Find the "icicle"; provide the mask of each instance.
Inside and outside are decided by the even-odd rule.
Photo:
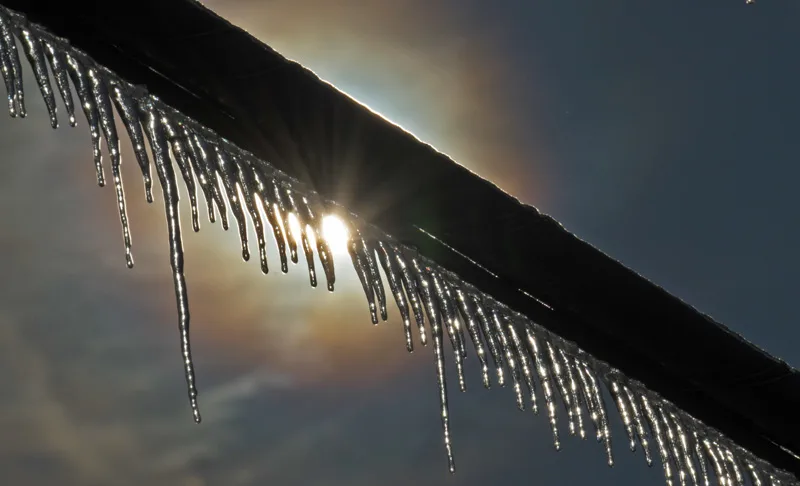
[[[284,237],[283,230],[278,217],[275,213],[275,205],[270,198],[270,191],[267,186],[266,177],[257,167],[251,166],[253,180],[255,184],[254,189],[255,196],[261,201],[261,205],[266,218],[272,229],[273,234],[279,253],[279,257],[281,264],[281,270],[284,274],[288,272],[288,265],[286,253],[286,242]]]
[[[644,426],[644,420],[635,396],[631,390],[627,385],[623,385],[623,390],[631,411],[636,432],[638,439],[645,456],[648,467],[652,467],[653,462],[649,444],[648,435]]]
[[[686,486],[686,473],[679,448],[678,439],[669,420],[667,414],[661,406],[656,406],[655,410],[657,417],[661,419],[661,424],[665,433],[668,447],[668,452],[670,453],[673,463],[676,467],[678,472],[678,476],[681,486]]]
[[[602,439],[605,446],[607,457],[607,462],[610,467],[614,465],[612,446],[612,439],[605,401],[601,390],[598,385],[593,369],[584,362],[578,362],[576,359],[576,365],[583,365],[587,377],[598,407],[600,422],[602,429]]]
[[[206,205],[208,218],[209,222],[213,224],[216,219],[214,208],[214,204],[212,191],[205,165],[202,163],[199,151],[194,141],[194,134],[190,128],[184,123],[179,123],[180,136],[182,140],[186,156],[194,173],[196,183],[199,184]]]
[[[298,263],[297,243],[298,235],[294,235],[292,228],[291,228],[289,216],[290,212],[285,201],[281,190],[280,189],[280,184],[274,177],[271,181],[272,185],[272,196],[282,218],[283,229],[286,236],[286,240],[290,251],[289,253],[291,261],[295,264]]]
[[[623,421],[629,441],[629,447],[632,452],[636,450],[636,445],[634,425],[631,419],[631,414],[629,410],[623,394],[622,388],[617,381],[616,377],[613,376],[608,378],[607,388],[612,396],[617,408],[619,414]]]
[[[307,264],[309,279],[311,287],[317,287],[317,279],[314,258],[314,253],[307,235],[308,222],[306,219],[305,211],[301,211],[295,200],[293,192],[290,186],[284,182],[281,186],[289,211],[296,216],[299,223],[300,234],[295,236],[300,238]]]
[[[431,324],[431,333],[433,341],[440,401],[440,408],[444,439],[448,462],[448,468],[451,473],[455,473],[455,464],[452,450],[449,417],[449,409],[447,393],[443,344],[443,332],[440,319],[429,315],[429,321]],[[430,298],[430,290],[425,284],[429,298],[426,300],[426,304],[430,306],[430,312],[436,316],[436,311],[433,307],[432,301]]]
[[[92,95],[92,89],[84,67],[76,58],[69,54],[66,54],[68,72],[72,80],[81,103],[82,108],[88,123],[91,137],[94,162],[96,170],[97,183],[102,188],[105,184],[105,180],[102,162],[102,156],[100,147],[101,137],[100,116]]]
[[[416,280],[413,276],[409,265],[399,248],[392,246],[394,259],[400,271],[401,282],[403,286],[417,324],[421,342],[423,346],[427,346],[427,339],[424,324],[423,307],[418,296],[419,291]]]
[[[503,353],[497,341],[489,313],[484,308],[484,301],[474,292],[471,297],[475,310],[475,314],[479,322],[491,354],[493,361],[495,365],[498,383],[501,387],[505,387],[505,363]]]
[[[443,276],[442,279],[445,297],[448,307],[448,311],[450,315],[450,325],[458,347],[458,351],[462,359],[467,358],[466,341],[463,328],[463,324],[460,320],[458,314],[458,308],[455,299],[455,292],[450,283]]]
[[[184,271],[184,261],[178,205],[179,196],[174,171],[168,153],[168,147],[165,134],[155,109],[149,101],[140,103],[140,110],[145,120],[146,133],[149,140],[163,194],[168,229],[170,249],[170,260],[178,308],[180,340],[186,380],[187,382],[189,399],[195,422],[199,423],[201,419],[197,401],[197,393],[190,341],[190,318]]]
[[[333,292],[336,278],[335,273],[334,263],[329,244],[325,237],[323,229],[323,217],[320,216],[326,213],[315,195],[309,194],[305,196],[299,196],[295,201],[298,206],[299,213],[303,215],[308,225],[312,228],[319,258],[325,274],[328,290]]]
[[[242,190],[246,207],[252,221],[257,238],[257,243],[259,252],[260,266],[262,273],[266,275],[269,271],[266,249],[266,241],[263,223],[256,201],[256,197],[252,192],[256,185],[253,180],[253,173],[247,162],[239,161],[239,165],[237,172],[239,178],[238,182]]]
[[[142,132],[141,122],[135,104],[135,102],[120,83],[112,82],[110,93],[119,115],[127,132],[132,144],[135,157],[142,173],[145,189],[146,199],[148,203],[153,203],[152,186],[152,181],[150,169],[150,164],[145,145],[144,136]]]
[[[670,412],[669,416],[674,424],[681,451],[682,458],[692,480],[693,485],[698,486],[699,482],[696,468],[695,467],[692,454],[692,449],[689,442],[689,437],[686,432],[686,427],[677,413]]]
[[[570,435],[576,435],[577,431],[576,426],[576,421],[574,415],[574,408],[572,404],[572,400],[565,381],[562,366],[557,353],[553,345],[546,339],[544,343],[548,355],[558,391],[562,398],[568,417],[568,425]]]
[[[746,466],[753,486],[762,486],[763,483],[757,470],[752,463],[748,462],[747,461]]]
[[[411,323],[411,318],[404,291],[403,290],[402,277],[399,269],[391,254],[392,250],[388,248],[386,243],[379,240],[374,242],[375,247],[369,251],[375,251],[378,256],[378,260],[386,276],[389,287],[401,316],[406,344],[406,348],[408,352],[413,352],[413,345]]]
[[[382,320],[386,321],[388,317],[385,291],[375,258],[375,255],[370,244],[366,241],[372,237],[370,236],[365,237],[357,228],[354,228],[354,232],[350,234],[351,239],[359,239],[360,243],[358,247],[361,253],[362,260],[365,265],[365,270],[367,271],[374,294],[377,300],[377,306]]]
[[[374,290],[372,286],[366,264],[363,260],[362,251],[360,247],[363,243],[360,238],[351,237],[356,233],[352,227],[348,229],[351,238],[348,243],[347,248],[353,265],[363,289],[370,313],[372,323],[377,325],[379,321],[378,316]]]
[[[12,118],[17,116],[15,78],[8,46],[1,30],[0,32],[0,71],[2,74],[7,93],[9,114]],[[0,15],[0,27],[5,25],[4,21]]]
[[[646,417],[650,425],[651,430],[656,440],[660,457],[664,471],[666,482],[668,486],[673,486],[673,474],[665,439],[661,425],[648,399],[645,395],[641,395],[641,400]]]
[[[188,158],[188,151],[184,145],[182,135],[178,130],[176,123],[170,119],[164,111],[160,111],[160,120],[166,133],[167,139],[171,148],[173,158],[177,164],[186,188],[190,200],[191,218],[193,231],[197,232],[200,230],[196,187],[191,165]]]
[[[512,377],[514,393],[515,394],[517,406],[519,410],[524,410],[524,401],[521,384],[521,379],[519,370],[517,360],[505,331],[504,319],[496,308],[493,306],[489,308],[489,315],[500,344],[501,351],[505,356],[505,360]]]
[[[121,171],[121,161],[120,146],[111,103],[107,87],[97,70],[89,67],[86,72],[92,98],[92,103],[96,107],[101,129],[104,135],[111,159],[112,175],[115,191],[119,216],[122,227],[127,268],[132,268],[134,264],[131,248],[131,235],[127,215],[125,197]]]
[[[13,102],[9,98],[9,111],[12,116],[19,116],[24,119],[27,114],[25,105],[22,68],[17,48],[16,41],[12,32],[11,22],[4,10],[0,9],[0,36],[2,39],[3,57],[6,58],[9,66],[9,71],[13,86]],[[12,107],[16,104],[16,108]]]
[[[23,26],[18,33],[22,42],[24,52],[31,66],[49,115],[51,127],[54,129],[58,128],[55,97],[50,82],[44,52],[38,38],[36,38],[27,26]]]
[[[459,388],[462,392],[466,391],[466,386],[463,365],[464,356],[463,356],[454,325],[455,315],[455,306],[446,294],[446,288],[439,274],[429,268],[427,268],[431,283],[433,284],[433,295],[438,303],[441,315],[449,337],[454,354],[457,370],[457,375],[459,384]]]
[[[734,474],[737,484],[742,485],[744,484],[744,478],[739,463],[734,455],[729,448],[724,448],[725,457],[726,457],[733,470]]]
[[[709,473],[705,455],[703,449],[702,443],[696,430],[697,429],[691,429],[692,434],[691,436],[694,454],[699,464],[704,486],[710,486]]]
[[[490,388],[491,384],[488,365],[486,357],[486,351],[483,344],[473,308],[462,289],[455,287],[456,303],[463,319],[466,323],[469,335],[475,349],[480,364],[483,384],[486,389]],[[532,394],[533,404],[534,409],[536,409],[535,400],[535,394]]]
[[[580,405],[580,398],[578,390],[578,385],[575,376],[573,365],[564,349],[559,347],[557,350],[560,357],[566,373],[568,391],[571,397],[571,401],[573,408],[573,416],[575,417],[577,425],[577,432],[581,439],[585,439],[586,437],[581,406]]]
[[[554,444],[556,450],[560,450],[560,440],[557,425],[556,405],[550,380],[548,368],[545,361],[537,339],[529,325],[525,327],[525,331],[529,350],[534,359],[545,399],[549,419],[552,431]]]
[[[730,486],[734,486],[734,476],[731,472],[731,469],[728,463],[727,458],[725,452],[722,448],[716,441],[712,441],[710,446],[715,450],[719,462],[725,478],[726,485]]]
[[[597,441],[600,442],[603,438],[603,433],[602,424],[600,418],[599,406],[596,401],[593,393],[589,379],[586,372],[577,360],[576,358],[574,365],[577,372],[582,393],[587,409],[595,431]]]
[[[417,258],[413,257],[410,260],[409,267],[412,271],[423,307],[427,315],[429,324],[432,330],[435,322],[441,328],[440,315],[434,300],[433,295],[432,284],[430,283]]]
[[[56,48],[51,41],[42,39],[43,48],[48,61],[67,112],[70,126],[75,127],[77,123],[74,112],[74,103],[69,82],[68,74],[66,68],[66,59],[62,50]]]
[[[536,415],[539,412],[535,388],[535,384],[532,367],[522,341],[516,328],[516,320],[508,320],[508,330],[511,338],[510,342],[514,350],[514,354],[518,357],[522,374],[529,392],[531,405],[531,409]],[[525,323],[521,323],[520,326],[525,326]]]
[[[215,149],[209,146],[208,141],[196,131],[191,138],[194,146],[199,157],[198,161],[203,168],[213,199],[217,206],[221,223],[224,230],[228,230],[227,205],[220,189],[218,180],[219,178],[214,160]]]
[[[237,222],[238,229],[241,246],[242,258],[245,261],[249,261],[250,255],[248,243],[247,225],[246,220],[237,189],[236,185],[237,175],[235,174],[236,168],[235,162],[231,160],[232,156],[223,148],[215,143],[212,159],[215,163],[217,171],[221,178],[233,215]]]

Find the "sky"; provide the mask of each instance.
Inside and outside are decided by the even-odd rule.
[[[545,417],[515,411],[511,390],[483,391],[473,371],[467,394],[452,393],[451,414],[458,474],[449,476],[442,444],[431,350],[406,354],[399,318],[373,328],[351,268],[339,257],[342,279],[334,295],[309,287],[302,266],[261,276],[256,262],[242,263],[235,234],[208,223],[185,239],[194,349],[204,421],[193,425],[185,398],[162,208],[147,205],[127,141],[123,153],[136,267],[126,269],[112,188],[96,188],[87,127],[51,129],[28,70],[29,117],[21,121],[0,115],[0,227],[0,387],[0,484],[93,485],[418,484],[663,484],[660,470],[616,444],[617,467],[609,469],[599,445],[567,438],[560,453],[553,450]],[[571,231],[792,365],[800,364],[796,274],[800,273],[797,182],[800,121],[800,68],[792,47],[800,45],[800,4],[784,0],[651,1],[375,0],[208,0],[206,5],[500,187],[556,218]]]

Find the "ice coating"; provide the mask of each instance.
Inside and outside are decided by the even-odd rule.
[[[347,227],[349,235],[347,250],[364,292],[372,322],[388,319],[387,287],[401,315],[403,340],[408,351],[414,350],[412,317],[424,346],[431,337],[448,469],[455,471],[444,346],[445,331],[453,347],[460,389],[466,390],[464,359],[477,356],[483,386],[490,388],[489,355],[501,386],[510,375],[518,408],[523,408],[528,394],[534,412],[542,396],[555,447],[561,449],[557,408],[564,406],[570,434],[585,437],[584,411],[593,425],[598,442],[602,442],[609,465],[613,465],[611,421],[606,395],[610,396],[631,450],[635,450],[637,441],[648,464],[652,464],[650,441],[654,437],[667,484],[780,484],[800,484],[795,476],[772,466],[639,383],[506,306],[341,207],[304,188],[302,184],[226,140],[92,61],[90,57],[17,14],[0,7],[0,67],[7,93],[10,116],[25,117],[23,80],[17,43],[22,47],[48,110],[52,126],[57,126],[55,92],[50,84],[48,64],[71,125],[76,125],[70,81],[77,94],[91,134],[91,148],[99,184],[103,186],[102,140],[107,146],[122,226],[127,266],[133,265],[122,178],[117,115],[131,141],[145,184],[147,200],[152,202],[149,145],[164,200],[182,360],[190,405],[195,422],[201,421],[190,339],[190,314],[185,277],[176,168],[188,190],[194,230],[200,230],[198,191],[205,202],[210,223],[219,217],[226,230],[228,207],[236,219],[244,258],[248,259],[247,220],[255,230],[262,273],[268,273],[266,248],[269,229],[277,247],[283,273],[288,271],[287,244],[291,260],[297,264],[300,244],[307,261],[310,284],[318,284],[314,256],[319,257],[330,291],[334,288],[335,272],[329,246],[322,232],[322,218],[335,213]],[[476,353],[467,353],[467,335]]]

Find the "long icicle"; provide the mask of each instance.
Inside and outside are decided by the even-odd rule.
[[[164,201],[168,231],[170,251],[170,262],[177,302],[181,350],[191,409],[196,423],[201,423],[201,418],[197,398],[196,381],[190,343],[190,317],[184,270],[184,259],[178,206],[179,198],[177,184],[173,167],[169,158],[167,140],[156,110],[150,102],[141,102],[140,111],[145,121],[146,133],[149,140],[160,182]]]

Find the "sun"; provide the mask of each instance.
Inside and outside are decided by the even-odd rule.
[[[347,254],[347,246],[350,236],[347,228],[343,221],[336,215],[328,215],[323,218],[322,225],[322,235],[334,255],[340,255]]]

